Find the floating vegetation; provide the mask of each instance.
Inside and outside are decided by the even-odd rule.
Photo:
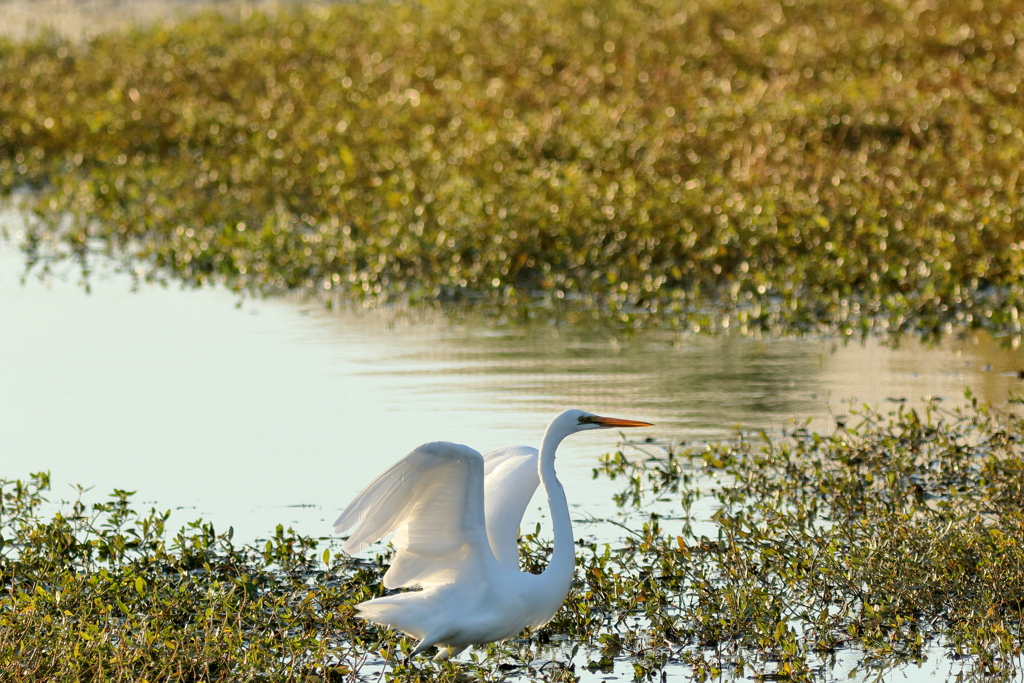
[[[906,5],[850,0],[775,3],[758,0],[429,0],[422,2],[359,2],[290,8],[237,20],[214,12],[76,43],[50,36],[0,44],[0,189],[29,191],[22,202],[32,218],[21,242],[31,264],[69,257],[87,266],[95,251],[113,255],[140,278],[226,286],[248,292],[301,289],[362,300],[471,298],[504,304],[531,303],[535,295],[574,298],[619,320],[716,329],[940,332],[952,324],[1019,334],[1024,300],[1024,219],[1019,176],[1024,160],[1024,12],[1011,0]]]
[[[606,456],[594,474],[624,483],[616,502],[629,513],[611,525],[625,540],[604,544],[580,541],[575,587],[553,623],[517,642],[476,648],[458,662],[401,661],[414,643],[354,618],[353,604],[379,593],[387,556],[358,561],[283,529],[255,546],[235,547],[230,536],[198,521],[172,536],[165,531],[166,514],[132,512],[129,492],[116,491],[108,501],[90,506],[79,500],[48,520],[40,511],[49,477],[0,482],[0,676],[6,681],[188,680],[221,681],[269,680],[330,681],[377,676],[386,661],[388,675],[403,680],[453,680],[470,675],[484,679],[575,680],[588,671],[600,674],[626,662],[636,681],[659,679],[667,670],[697,679],[753,675],[763,680],[825,680],[837,675],[876,676],[902,666],[945,663],[959,679],[1016,680],[1024,669],[1024,511],[1024,420],[995,412],[977,404],[949,413],[938,408],[853,415],[830,436],[795,430],[790,436],[661,452],[639,459],[620,452]],[[522,537],[523,564],[535,570],[544,565],[551,545],[534,533]]]

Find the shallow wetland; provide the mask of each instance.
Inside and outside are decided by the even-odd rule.
[[[1015,3],[712,0],[397,2],[47,2],[49,19],[19,0],[0,2],[0,317],[0,679],[13,681],[696,680],[1024,680],[1024,426],[1019,417],[1024,382],[1024,217],[1019,191],[1024,133],[1024,15]],[[326,533],[337,512],[377,473],[420,442],[443,438],[485,450],[509,443],[535,444],[548,418],[567,406],[656,422],[639,443],[582,434],[566,442],[558,457],[578,539],[576,581],[564,608],[545,628],[503,645],[471,649],[457,663],[401,662],[411,643],[353,618],[353,604],[380,593],[386,546],[349,558]],[[542,568],[551,547],[543,497],[536,497],[520,531],[524,567]]]

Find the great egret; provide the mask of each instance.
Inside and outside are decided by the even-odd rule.
[[[483,455],[469,447],[447,442],[427,443],[417,448],[377,478],[358,495],[334,523],[335,534],[356,526],[343,547],[351,555],[394,531],[395,554],[382,582],[389,589],[419,586],[422,590],[385,596],[356,605],[362,618],[391,627],[419,639],[413,656],[436,644],[440,648],[435,660],[457,655],[471,645],[506,640],[525,628],[542,626],[553,617],[568,593],[574,573],[574,543],[568,504],[554,467],[556,448],[569,434],[592,429],[652,426],[648,423],[600,416],[577,410],[568,410],[555,417],[544,432],[540,450],[523,446],[505,447]],[[539,576],[519,571],[518,526],[538,484],[542,483],[548,500],[554,531],[554,548],[548,567]]]

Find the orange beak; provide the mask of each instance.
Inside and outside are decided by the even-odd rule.
[[[624,419],[609,417],[597,417],[592,421],[605,427],[640,427],[653,426],[653,423]]]

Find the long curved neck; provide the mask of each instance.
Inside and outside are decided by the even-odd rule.
[[[554,538],[554,549],[549,564],[541,576],[549,580],[552,589],[562,593],[562,599],[567,594],[573,578],[575,561],[573,534],[567,501],[562,485],[557,479],[554,466],[555,452],[565,435],[547,431],[542,441],[538,464],[539,476],[547,497],[553,526]]]

